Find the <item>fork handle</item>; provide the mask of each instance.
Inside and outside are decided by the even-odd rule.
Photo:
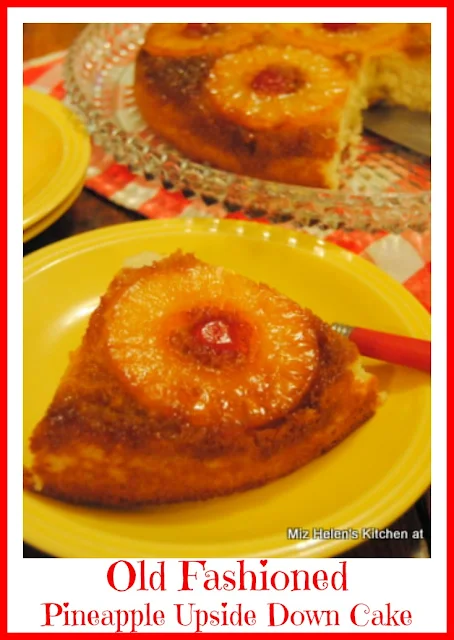
[[[349,335],[349,339],[353,341],[357,346],[362,355],[381,360],[391,363],[406,366],[430,373],[431,371],[431,342],[424,340],[409,337],[399,336],[362,328],[354,327]]]

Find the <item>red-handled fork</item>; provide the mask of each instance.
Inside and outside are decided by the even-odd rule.
[[[361,354],[376,359],[391,363],[409,367],[430,373],[431,371],[431,342],[424,340],[381,332],[363,328],[353,327],[338,323],[332,325],[333,330],[347,337],[356,344]]]

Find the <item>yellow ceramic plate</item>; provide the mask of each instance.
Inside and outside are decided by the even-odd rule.
[[[54,211],[69,195],[81,181],[85,175],[90,157],[90,141],[87,133],[78,119],[71,111],[57,100],[28,88],[24,88],[23,99],[23,229],[27,229]]]
[[[68,210],[78,197],[83,189],[85,179],[84,175],[82,179],[76,187],[65,199],[59,206],[45,217],[23,231],[23,242],[27,242],[32,239],[45,230],[60,218]]]
[[[380,378],[382,388],[389,394],[386,402],[373,418],[332,451],[293,474],[264,487],[228,497],[203,502],[145,508],[128,512],[74,506],[28,493],[24,493],[24,537],[27,542],[51,554],[66,557],[171,557],[334,556],[358,542],[354,540],[304,540],[297,542],[287,540],[287,527],[355,529],[386,526],[408,509],[430,484],[430,378],[425,374],[372,361],[367,363]],[[146,251],[168,254],[178,248],[195,253],[199,258],[265,282],[313,310],[329,322],[335,320],[425,338],[430,337],[430,319],[425,309],[400,285],[366,261],[346,251],[303,234],[257,224],[181,219],[155,222],[136,222],[87,233],[43,249],[25,258],[24,289],[24,461],[30,460],[26,444],[35,424],[43,416],[67,364],[69,352],[78,346],[90,314],[125,258]]]

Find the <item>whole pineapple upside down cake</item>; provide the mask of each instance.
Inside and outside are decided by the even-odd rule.
[[[127,506],[204,499],[240,491],[272,481],[293,471],[332,448],[373,415],[379,404],[377,379],[362,368],[356,346],[309,311],[265,284],[260,284],[218,266],[208,265],[190,254],[176,253],[148,265],[123,268],[115,277],[91,317],[80,347],[74,352],[44,418],[37,425],[30,440],[32,463],[24,472],[25,488],[71,502],[111,506]]]
[[[135,97],[143,118],[154,131],[190,158],[230,172],[279,182],[325,188],[338,188],[341,163],[347,151],[354,150],[362,129],[362,110],[380,101],[416,110],[431,111],[431,25],[398,23],[252,24],[179,23],[151,25],[137,59],[135,75]]]

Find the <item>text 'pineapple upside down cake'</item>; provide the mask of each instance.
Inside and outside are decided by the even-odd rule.
[[[235,173],[273,181],[325,188],[338,188],[340,164],[346,151],[353,148],[362,128],[362,110],[379,101],[405,106],[411,109],[431,111],[431,24],[356,23],[294,24],[177,23],[151,25],[137,59],[135,77],[136,101],[144,119],[152,129],[190,158]]]
[[[268,286],[198,260],[195,256],[178,252],[151,265],[124,269],[115,277],[92,316],[80,347],[71,355],[70,362],[44,418],[35,428],[29,443],[34,462],[24,471],[25,488],[75,503],[117,506],[196,500],[225,495],[264,484],[292,472],[332,448],[373,415],[378,405],[377,378],[361,369],[357,347],[310,312]]]

